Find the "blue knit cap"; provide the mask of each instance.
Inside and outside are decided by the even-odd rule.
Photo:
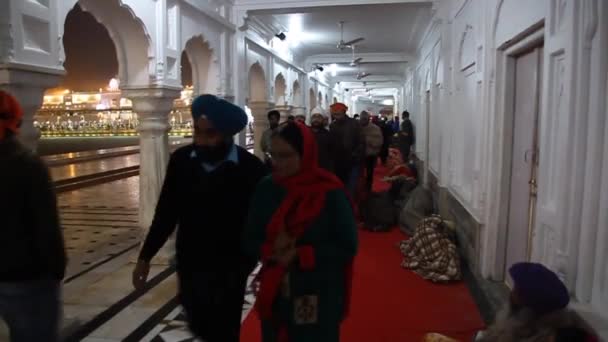
[[[194,121],[204,116],[209,120],[218,131],[224,134],[232,136],[237,134],[245,128],[248,122],[248,117],[243,109],[225,100],[209,94],[199,96],[192,102],[191,109],[192,116]]]
[[[515,264],[508,270],[514,282],[514,289],[517,295],[523,302],[527,306],[539,314],[544,314],[565,308],[568,304],[570,299],[568,291],[565,286],[555,273],[541,264],[525,262]]]

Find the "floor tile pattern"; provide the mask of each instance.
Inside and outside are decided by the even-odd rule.
[[[186,317],[181,307],[178,307],[167,316],[158,326],[151,330],[147,337],[141,341],[158,342],[202,342],[192,336],[188,331]],[[259,272],[260,266],[249,276],[243,309],[242,320],[244,320],[252,309],[255,302],[255,295],[256,291],[254,282],[253,281]]]
[[[142,232],[138,224],[138,177],[131,177],[114,182],[64,193],[58,196],[58,201],[64,237],[69,259],[67,277],[69,278],[93,266],[98,263],[113,257],[137,245]]]

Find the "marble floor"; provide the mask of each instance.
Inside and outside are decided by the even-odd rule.
[[[139,146],[127,146],[123,147],[120,147],[108,149],[102,149],[85,151],[77,152],[71,152],[59,154],[50,155],[42,157],[43,161],[49,162],[63,160],[69,160],[82,158],[87,157],[97,157],[115,153],[139,151]]]
[[[141,233],[138,223],[138,213],[137,209],[139,177],[131,177],[117,181],[60,194],[58,200],[61,222],[69,260],[67,274],[67,283],[74,277],[99,264],[136,248],[138,244]]]
[[[87,175],[89,175],[101,172],[113,170],[139,165],[140,158],[139,154],[133,154],[131,155],[114,157],[88,161],[79,163],[50,167],[51,178],[56,181]]]
[[[144,296],[141,300],[126,308],[98,329],[82,340],[84,342],[115,342],[122,341],[163,342],[186,342],[201,341],[194,338],[187,328],[186,317],[173,292],[167,292],[162,296],[164,290],[173,289],[174,280],[172,276],[164,283],[153,289],[146,296],[150,297],[147,301]],[[259,267],[249,276],[242,317],[243,322],[252,309],[255,302],[255,294],[253,280],[259,271]],[[160,289],[164,285],[165,289]]]
[[[139,137],[58,137],[54,138],[41,138],[38,144],[37,151],[39,155],[44,156],[59,154],[94,150],[115,148],[129,146],[139,146]],[[174,137],[170,135],[169,140],[170,143],[189,143],[193,138]]]

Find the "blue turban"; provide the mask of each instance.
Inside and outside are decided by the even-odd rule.
[[[213,95],[206,94],[198,96],[192,103],[191,108],[192,117],[194,121],[204,116],[205,118],[209,120],[218,131],[224,134],[232,136],[238,133],[245,128],[248,122],[248,117],[243,109],[223,99],[221,99]]]
[[[538,314],[545,314],[565,308],[568,304],[570,299],[569,292],[563,283],[556,274],[541,264],[535,263],[522,262],[514,265],[508,270],[514,282],[514,289],[518,298],[523,302],[522,304],[530,308]]]

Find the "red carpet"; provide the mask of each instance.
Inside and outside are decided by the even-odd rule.
[[[425,333],[436,332],[464,341],[470,341],[474,332],[483,327],[482,319],[466,285],[462,283],[439,285],[426,281],[417,275],[400,267],[401,255],[397,243],[405,237],[400,231],[394,230],[389,233],[375,233],[360,231],[360,248],[355,264],[355,273],[351,313],[342,326],[341,342],[418,342]],[[241,342],[257,342],[261,341],[258,315],[253,311],[245,321],[242,331]],[[377,190],[384,184],[376,182],[373,187]],[[377,173],[378,179],[385,170],[379,169]]]

